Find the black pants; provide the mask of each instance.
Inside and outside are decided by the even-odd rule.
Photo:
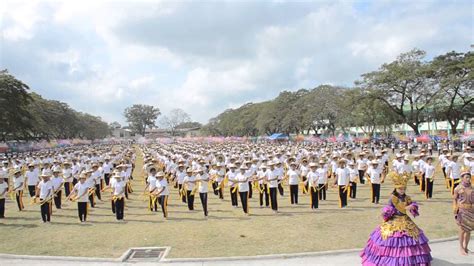
[[[319,188],[318,195],[319,200],[326,200],[326,193],[327,187],[326,189],[326,184],[318,184],[318,190]]]
[[[263,201],[265,197],[265,205],[267,208],[270,204],[268,189],[267,184],[259,184],[260,189],[261,191],[259,197],[260,206],[263,206]]]
[[[350,198],[351,198],[355,199],[356,197],[357,187],[357,183],[355,182],[350,182],[350,196],[349,194]]]
[[[40,206],[41,214],[43,222],[50,222],[51,219],[52,205],[51,201],[46,201],[48,202],[45,202]],[[42,202],[42,199],[41,200]]]
[[[433,155],[433,153],[432,149],[429,149],[430,156],[431,155]]]
[[[231,187],[230,190],[231,202],[232,206],[236,206],[237,208],[238,204],[237,195],[237,190],[236,192],[232,192],[234,191],[234,187]]]
[[[92,208],[96,207],[95,206],[95,198],[94,193],[90,193],[89,196],[89,200]]]
[[[239,192],[240,198],[242,205],[242,206],[244,213],[248,213],[249,210],[248,205],[249,192],[247,191],[245,192]]]
[[[190,210],[194,210],[194,195],[191,195],[192,190],[186,190],[186,194],[188,206],[189,211]]]
[[[20,211],[24,209],[23,198],[23,190],[18,190],[20,191],[16,191],[15,194],[17,204],[18,208]]]
[[[283,196],[284,196],[284,191],[283,187],[281,183],[279,183],[278,186],[278,190],[280,195]]]
[[[218,183],[216,182],[212,182],[212,186],[214,194],[214,195],[218,196],[216,195],[219,195],[218,188]]]
[[[218,187],[217,189],[219,197],[219,199],[224,199],[223,192],[224,192],[223,189],[223,185],[222,185],[218,183],[217,182]]]
[[[36,186],[34,185],[28,185],[28,189],[30,197],[34,197],[36,193]]]
[[[432,198],[433,190],[434,180],[429,178],[428,179],[427,178],[425,182],[426,186],[426,189],[425,194],[427,199],[430,198]]]
[[[115,213],[115,201],[113,200],[111,200],[111,205],[112,213],[116,214]]]
[[[57,192],[54,197],[54,203],[57,209],[61,209],[61,202],[62,196],[62,192],[61,190]]]
[[[253,192],[252,186],[252,182],[249,181],[248,183],[249,185],[249,198],[252,198]]]
[[[104,176],[105,183],[108,187],[110,180],[110,172],[109,174],[105,173]]]
[[[372,198],[372,203],[379,203],[380,195],[380,190],[381,186],[380,184],[376,184],[372,183],[372,195],[371,200]]]
[[[183,203],[186,203],[186,193],[181,193],[181,192],[183,188],[183,184],[178,184],[178,191],[180,192],[180,196]]]
[[[159,205],[161,206],[164,218],[167,218],[168,216],[167,206],[168,202],[168,196],[166,195],[160,195],[157,200]]]
[[[290,185],[290,198],[291,204],[298,204],[298,185]]]
[[[87,217],[87,202],[78,202],[78,215],[81,222],[86,221]]]
[[[319,196],[318,189],[315,187],[310,187],[309,189],[310,197],[310,201],[311,209],[317,209],[319,205]]]
[[[200,198],[203,210],[205,216],[208,216],[208,210],[207,205],[208,193],[199,193]]]
[[[158,208],[157,209],[158,205],[157,200],[156,198],[154,201],[152,196],[149,196],[149,209],[150,211],[154,211],[156,212]]]
[[[347,206],[347,203],[348,193],[347,189],[344,188],[347,187],[343,185],[339,185],[339,198],[340,208],[343,208]]]
[[[96,194],[98,199],[101,200],[101,186],[100,184],[96,184],[95,187],[96,188],[95,193]]]
[[[70,195],[72,188],[72,183],[70,182],[65,182],[64,185],[65,192],[65,196],[68,197]]]
[[[120,198],[115,201],[115,209],[116,219],[119,220],[123,220],[124,216],[124,198]]]
[[[365,184],[364,175],[365,175],[365,171],[363,170],[358,170],[359,174],[359,180],[361,184]]]
[[[416,174],[414,174],[414,180],[415,184],[420,185],[420,181],[418,175]]]
[[[278,210],[277,193],[277,189],[276,187],[268,189],[270,190],[270,196],[271,206],[272,210],[276,211]]]
[[[5,199],[0,199],[0,218],[5,218],[4,213],[5,215]]]
[[[425,174],[424,174],[419,178],[420,180],[420,191],[424,192],[426,188],[425,179]]]

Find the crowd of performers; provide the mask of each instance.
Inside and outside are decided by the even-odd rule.
[[[65,201],[76,201],[80,222],[86,222],[89,207],[94,208],[97,199],[101,200],[105,193],[110,196],[111,208],[118,221],[123,221],[125,202],[133,191],[131,181],[135,177],[143,186],[143,195],[147,198],[149,211],[162,211],[164,218],[168,216],[168,198],[171,191],[176,191],[181,201],[192,211],[195,207],[195,197],[199,196],[204,216],[208,216],[208,193],[213,194],[220,199],[229,198],[233,208],[241,207],[244,214],[249,215],[249,199],[256,198],[261,208],[267,207],[278,213],[279,199],[288,192],[290,204],[301,204],[300,194],[309,194],[309,207],[314,210],[318,209],[320,202],[326,200],[327,189],[336,188],[341,209],[347,207],[350,200],[357,198],[357,187],[363,185],[370,186],[372,203],[379,204],[381,187],[387,178],[401,180],[402,176],[405,183],[397,185],[389,202],[392,214],[384,223],[409,221],[406,210],[413,212],[417,207],[404,192],[407,180],[413,180],[428,200],[434,196],[434,181],[443,183],[453,196],[456,220],[460,228],[463,249],[467,252],[467,244],[473,227],[474,215],[473,203],[474,197],[470,181],[474,170],[474,163],[470,147],[466,147],[462,154],[458,155],[443,147],[438,158],[431,157],[429,149],[422,148],[418,154],[411,154],[409,149],[388,149],[378,146],[351,146],[346,143],[304,145],[220,143],[216,144],[176,143],[172,144],[128,145],[109,145],[91,146],[50,151],[40,151],[3,159],[0,171],[0,219],[5,217],[5,197],[16,201],[19,211],[24,209],[24,190],[28,191],[32,203],[40,206],[42,220],[50,223],[53,207],[61,209],[64,191]],[[375,251],[385,232],[380,229],[363,256],[367,263],[371,261],[370,250]],[[134,172],[137,155],[144,159],[143,168]],[[425,238],[420,229],[417,235],[422,245]],[[443,179],[436,172],[438,165],[442,172]]]

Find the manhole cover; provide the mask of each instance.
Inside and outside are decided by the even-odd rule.
[[[159,261],[163,256],[166,250],[166,248],[131,248],[124,257],[123,261],[129,262],[140,261]]]

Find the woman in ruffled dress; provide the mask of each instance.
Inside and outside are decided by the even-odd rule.
[[[366,246],[360,255],[362,259],[362,265],[387,265],[391,266],[402,265],[430,265],[432,259],[431,250],[428,244],[428,240],[421,229],[417,227],[407,214],[409,213],[414,217],[418,216],[418,206],[405,192],[409,176],[405,175],[400,175],[395,172],[391,172],[386,176],[393,181],[395,188],[389,200],[389,203],[383,208],[383,223],[372,232]]]
[[[461,255],[468,255],[469,253],[468,246],[470,238],[471,232],[474,227],[474,191],[472,187],[471,180],[471,174],[468,169],[464,169],[461,174],[461,184],[454,189],[454,194],[453,198],[454,202],[454,212],[456,221],[460,229],[459,234],[460,247],[460,251]]]

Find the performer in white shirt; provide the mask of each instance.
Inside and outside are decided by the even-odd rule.
[[[335,178],[335,182],[334,184],[337,188],[338,186],[339,194],[339,204],[340,208],[344,208],[347,206],[347,202],[349,186],[350,178],[348,169],[345,167],[346,161],[342,159],[338,161],[338,169],[337,167],[334,174]]]

